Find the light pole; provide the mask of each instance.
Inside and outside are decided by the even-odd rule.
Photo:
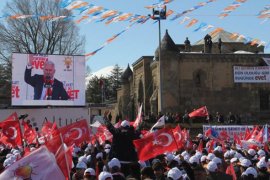
[[[163,7],[159,7],[158,9],[153,8],[153,13],[151,17],[153,20],[157,20],[158,21],[159,33],[159,76],[160,80],[159,85],[159,109],[161,113],[163,110],[162,93],[162,74],[161,57],[161,22],[159,21],[167,19],[166,18],[166,6],[164,5]]]

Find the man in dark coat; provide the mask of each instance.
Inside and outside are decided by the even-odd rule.
[[[32,67],[32,62],[29,62],[27,66],[25,71],[24,78],[25,82],[30,85],[34,88],[34,100],[65,100],[69,99],[69,97],[66,91],[63,86],[63,83],[58,80],[54,78],[55,70],[55,66],[53,62],[51,61],[46,61],[44,64],[43,71],[43,75],[40,75],[36,74],[32,76],[31,77]]]
[[[126,176],[128,173],[128,166],[124,166],[138,161],[138,157],[136,151],[135,152],[135,147],[132,140],[139,139],[139,135],[138,131],[135,131],[134,127],[130,125],[129,121],[125,120],[122,122],[120,127],[116,128],[110,123],[106,117],[105,119],[105,123],[107,127],[107,129],[111,132],[113,136],[110,153],[109,154],[109,159],[116,158],[121,162],[122,171]]]

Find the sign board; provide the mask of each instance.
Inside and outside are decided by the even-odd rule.
[[[242,66],[234,66],[234,82],[237,83],[269,83],[270,81],[270,66],[258,66],[254,67]]]

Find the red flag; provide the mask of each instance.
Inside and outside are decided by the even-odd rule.
[[[194,112],[189,113],[189,117],[191,118],[192,117],[204,117],[209,115],[207,110],[206,106],[204,106],[200,108],[193,111]]]
[[[135,129],[142,121],[142,103],[139,109],[138,108],[138,113],[136,119],[132,125]]]
[[[24,132],[23,137],[26,141],[28,144],[32,144],[34,140],[36,140],[37,135],[35,130],[31,127],[23,120],[22,119],[22,124],[24,128]]]
[[[144,161],[154,157],[160,154],[162,154],[166,152],[171,152],[177,149],[177,145],[174,139],[173,134],[171,129],[165,128],[160,130],[159,130],[148,135],[148,136],[141,138],[143,139],[134,140],[133,143],[134,144],[138,154],[139,160],[140,160]]]
[[[52,139],[45,144],[49,151],[53,153],[54,154],[58,165],[66,178],[69,178],[69,174],[72,167],[72,153],[71,148],[73,147],[67,148],[66,146],[63,142],[61,138],[61,135],[57,135],[59,136],[54,136],[53,139]]]
[[[48,121],[44,123],[42,128],[41,130],[42,136],[44,136],[46,140],[48,140],[52,139],[53,136],[57,136],[59,133],[58,128],[55,122],[53,123],[52,123]]]
[[[233,180],[237,180],[237,179],[234,169],[233,164],[231,164],[227,167],[226,172],[226,174],[231,175],[233,179]]]
[[[219,133],[219,139],[223,140],[227,140],[231,137],[227,134],[227,131],[223,130]]]
[[[97,128],[96,137],[98,140],[100,144],[106,143],[104,142],[107,140],[112,141],[112,138],[113,136],[106,127],[107,126],[102,125]]]
[[[234,135],[234,140],[236,144],[241,145],[241,141],[239,137],[235,132]]]
[[[259,142],[262,143],[263,141],[263,137],[264,133],[263,135],[264,131],[264,129],[263,127],[255,137],[254,139]]]
[[[200,142],[197,148],[198,151],[202,153],[203,149],[203,141],[201,139]]]
[[[245,132],[244,139],[245,140],[246,140],[250,139],[251,135],[251,133],[248,127],[247,127]]]
[[[74,143],[77,145],[81,144],[84,141],[90,141],[89,130],[89,128],[86,120],[81,120],[76,122],[61,128],[59,130],[63,137],[63,141],[69,146],[73,144]]]
[[[14,118],[18,118],[16,117],[18,116],[13,114],[10,116],[5,120],[0,123],[0,127],[2,128],[2,132],[1,134],[0,141],[5,144],[8,144],[14,147],[17,146],[22,146],[22,137],[19,120],[17,119],[14,120]]]
[[[183,147],[184,145],[184,138],[183,138],[180,126],[179,125],[177,126],[172,130],[173,132],[174,138],[177,144],[178,148],[179,149]]]

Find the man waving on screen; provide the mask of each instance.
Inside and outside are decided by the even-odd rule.
[[[44,64],[43,71],[43,75],[40,75],[36,74],[32,76],[31,77],[32,65],[32,58],[29,58],[28,64],[27,64],[25,72],[24,77],[25,82],[30,85],[34,88],[34,100],[66,100],[70,99],[66,91],[63,86],[63,83],[58,80],[54,78],[55,70],[55,66],[53,62],[51,61],[46,61]]]

